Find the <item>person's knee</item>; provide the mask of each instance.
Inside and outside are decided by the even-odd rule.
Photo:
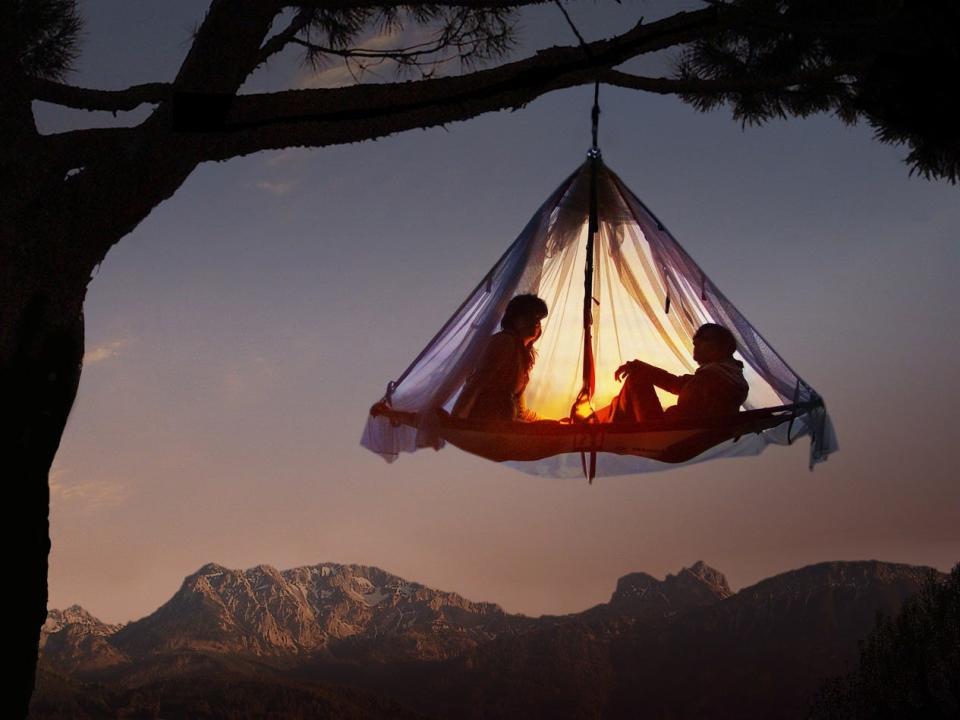
[[[625,400],[635,394],[635,389],[637,385],[637,381],[632,373],[625,377],[618,397],[623,400]]]
[[[625,379],[621,392],[625,394],[631,395],[635,394],[643,388],[653,385],[649,374],[644,368],[635,372],[631,372]]]
[[[651,382],[654,374],[658,369],[654,366],[640,360],[634,360],[631,364],[631,368],[628,377],[632,379],[636,382],[643,382],[647,383]]]

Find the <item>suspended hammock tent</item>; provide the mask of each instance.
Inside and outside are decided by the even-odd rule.
[[[360,443],[391,462],[402,452],[442,447],[447,443],[529,473],[553,476],[634,474],[717,458],[759,454],[769,443],[788,444],[802,436],[811,437],[810,466],[825,459],[837,446],[830,419],[818,394],[796,374],[708,278],[657,218],[594,153],[554,191],[478,286],[372,410]],[[538,357],[525,393],[526,406],[544,418],[566,418],[578,398],[601,409],[621,390],[613,371],[635,357],[679,375],[695,372],[692,337],[699,326],[710,321],[731,329],[751,392],[737,416],[633,423],[560,423],[479,422],[448,415],[470,372],[475,368],[510,299],[521,293],[538,294],[551,308],[537,345]],[[676,397],[664,393],[661,404],[672,405]]]

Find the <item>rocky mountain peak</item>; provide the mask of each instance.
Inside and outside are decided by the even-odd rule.
[[[68,627],[75,633],[80,634],[105,636],[114,633],[124,625],[120,624],[107,624],[98,619],[79,605],[75,604],[64,610],[54,609],[49,610],[45,621],[41,629],[41,646],[45,641],[47,636],[60,631]]]
[[[661,590],[662,582],[649,574],[642,572],[633,572],[618,579],[616,588],[611,598],[611,603],[622,602],[632,598],[641,598],[652,592],[657,592]]]
[[[610,607],[615,610],[641,616],[668,616],[684,610],[713,604],[733,595],[724,574],[698,560],[692,567],[682,569],[675,575],[669,575],[661,581],[646,573],[632,573],[620,578],[610,601]]]
[[[229,569],[216,563],[211,562],[204,565],[194,573],[187,577],[210,576],[214,576],[231,572]]]
[[[123,624],[106,624],[80,606],[75,604],[64,610],[50,609],[41,630],[39,641],[39,649],[46,662],[62,671],[71,672],[81,668],[100,668],[120,664],[128,659],[112,645],[110,639],[123,628]]]
[[[472,602],[456,594],[434,590],[373,567],[327,563],[281,571],[265,563],[245,570],[232,570],[210,562],[186,578],[179,591],[153,614],[128,626],[113,639],[118,648],[135,657],[169,651],[231,652],[257,656],[290,656],[330,652],[355,653],[360,646],[387,647],[385,652],[442,658],[491,636],[499,626],[514,621],[495,604]],[[396,639],[392,644],[381,641],[384,637]]]
[[[668,575],[665,581],[668,585],[672,583],[678,587],[683,588],[684,592],[697,594],[702,596],[704,600],[711,601],[715,599],[725,599],[733,594],[723,573],[711,567],[702,561],[698,561],[688,568],[683,568],[676,576]],[[710,604],[708,601],[700,604]]]

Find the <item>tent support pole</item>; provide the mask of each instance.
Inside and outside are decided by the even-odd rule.
[[[599,103],[599,80],[596,81],[594,91],[594,102],[591,113],[592,125],[592,146],[588,154],[590,165],[589,209],[584,284],[583,317],[583,372],[581,393],[577,400],[577,405],[583,401],[590,402],[595,389],[595,371],[592,345],[594,253],[595,236],[599,228],[598,205],[598,179],[601,156],[597,143],[600,108]]]

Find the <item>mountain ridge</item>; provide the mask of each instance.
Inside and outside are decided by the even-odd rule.
[[[704,717],[704,711],[722,707],[741,717],[797,717],[804,698],[830,673],[845,671],[855,660],[858,642],[871,628],[878,613],[891,614],[937,570],[879,561],[829,561],[787,571],[733,592],[723,574],[700,560],[661,580],[640,571],[619,577],[609,601],[576,613],[532,618],[411,582],[373,566],[322,563],[280,571],[266,564],[239,571],[209,562],[186,577],[174,596],[148,616],[123,625],[107,626],[78,606],[51,612],[40,660],[45,670],[76,682],[117,689],[120,698],[136,689],[188,678],[255,678],[261,693],[270,693],[270,683],[294,682],[324,688],[349,686],[433,717],[595,717],[631,717],[639,701],[656,717]]]

